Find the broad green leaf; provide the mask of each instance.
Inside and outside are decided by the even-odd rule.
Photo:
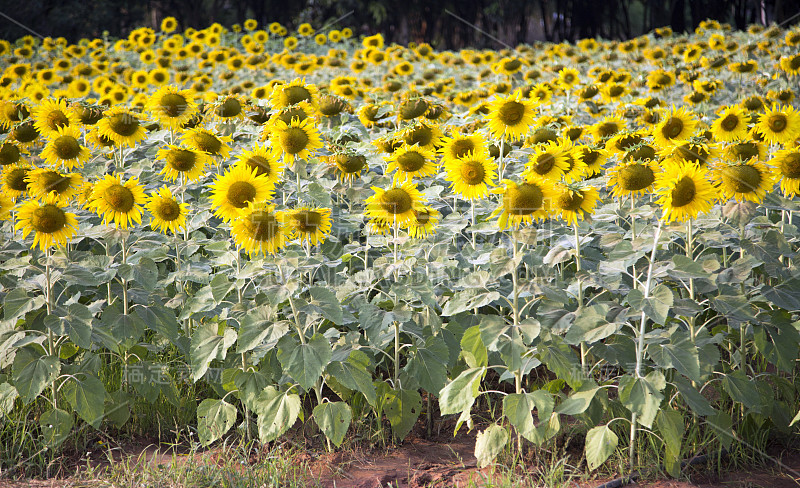
[[[15,399],[19,396],[15,387],[8,383],[6,382],[0,384],[0,419],[2,419],[4,415],[10,413],[14,406]]]
[[[118,301],[113,304],[105,308],[101,316],[101,320],[103,332],[108,333],[118,343],[137,341],[141,336],[145,329],[145,324],[141,319],[138,314],[123,314]]]
[[[424,347],[418,348],[412,357],[410,358],[406,367],[406,371],[419,382],[420,386],[426,391],[432,394],[436,394],[444,387],[447,376],[446,362],[449,355],[449,351],[445,342],[440,336],[431,336],[426,339]]]
[[[542,390],[538,390],[532,393],[510,394],[504,397],[503,402],[503,412],[518,433],[533,443],[540,444],[546,437],[543,432],[548,426],[544,423],[549,421],[553,407],[553,400],[549,393]],[[538,428],[534,424],[532,413],[534,408],[537,408],[537,416],[541,424]]]
[[[651,428],[657,414],[662,401],[664,397],[653,383],[647,378],[636,378],[630,375],[624,375],[619,380],[619,398],[622,404],[632,412],[637,414],[637,418],[640,423],[646,427]]]
[[[608,310],[608,306],[602,305],[595,305],[576,312],[576,318],[564,337],[564,343],[572,345],[576,345],[582,342],[589,344],[597,342],[610,336],[618,331],[622,324],[611,323],[606,320],[606,314]]]
[[[41,415],[39,419],[39,423],[44,441],[48,446],[54,447],[59,445],[66,440],[74,425],[74,421],[71,414],[61,409],[54,409],[46,412]]]
[[[334,292],[328,288],[318,287],[309,288],[312,299],[311,304],[319,308],[324,317],[337,325],[341,325],[344,323],[342,307]]]
[[[503,450],[508,440],[508,431],[503,427],[496,424],[492,424],[483,431],[478,434],[476,438],[475,449],[475,456],[478,461],[478,467],[482,468],[492,464],[494,460]]]
[[[724,389],[731,397],[736,402],[742,404],[747,408],[756,412],[762,412],[761,398],[757,389],[752,380],[739,370],[737,370],[725,375],[722,380],[722,384]]]
[[[83,420],[95,428],[99,428],[104,416],[104,408],[105,390],[102,381],[94,376],[86,376],[82,378],[73,377],[64,384],[62,389],[68,402]]]
[[[42,307],[46,304],[44,298],[40,296],[34,297],[30,297],[25,289],[21,288],[15,288],[6,294],[3,305],[3,316],[5,320],[9,321],[17,318],[31,311]]]
[[[643,311],[647,317],[657,324],[663,325],[666,321],[669,311],[673,304],[674,298],[673,294],[670,288],[664,284],[660,284],[653,289],[649,297],[644,297],[643,293],[637,289],[631,290],[628,294],[627,299],[632,308],[638,311]]]
[[[454,414],[467,411],[471,408],[478,393],[481,380],[487,369],[482,367],[480,368],[472,368],[464,371],[456,378],[442,389],[439,393],[439,399],[440,411],[442,415]]]
[[[69,337],[76,345],[84,349],[89,349],[92,344],[91,336],[92,334],[94,314],[89,309],[86,305],[77,302],[69,305],[67,309],[68,313],[64,319]]]
[[[727,412],[721,411],[717,411],[717,412],[706,417],[706,422],[710,425],[717,435],[717,437],[723,447],[729,449],[735,437],[732,427],[733,423],[731,417]]]
[[[152,290],[156,288],[158,281],[158,270],[157,266],[153,260],[147,257],[144,257],[139,260],[137,264],[133,266],[133,276],[132,278],[146,290]]]
[[[301,408],[301,402],[300,397],[296,394],[290,394],[289,390],[282,392],[278,391],[273,386],[269,386],[260,394],[256,400],[256,412],[259,416],[257,421],[259,436],[262,442],[269,442],[275,440],[288,430],[296,421]]]
[[[313,416],[316,423],[329,440],[337,447],[341,445],[351,422],[352,416],[350,407],[345,402],[325,402],[316,406],[313,411]]]
[[[556,408],[557,413],[565,415],[576,415],[584,413],[589,407],[595,395],[600,389],[596,384],[592,383],[589,385],[585,385],[581,390],[575,391]]]
[[[470,368],[476,368],[488,366],[488,354],[487,349],[482,339],[480,326],[476,325],[467,329],[461,339],[461,353],[465,361]]]
[[[575,353],[570,346],[560,341],[560,338],[554,337],[550,344],[541,351],[541,360],[559,379],[563,379],[573,389],[580,389],[586,379],[582,372],[580,363]]]
[[[238,331],[237,346],[236,353],[244,353],[264,344],[271,344],[276,343],[282,337],[287,334],[290,328],[290,323],[284,320],[273,322],[256,318],[259,314],[249,313],[243,317]]]
[[[694,413],[700,416],[706,416],[714,414],[715,410],[711,406],[707,399],[706,400],[689,381],[681,377],[675,377],[674,383],[685,402],[691,409]]]
[[[252,410],[256,410],[255,401],[259,394],[268,386],[269,380],[264,374],[258,371],[241,371],[234,379],[235,386],[239,391],[239,396],[246,407]]]
[[[329,364],[327,368],[327,372],[343,385],[349,389],[361,392],[367,400],[370,405],[376,407],[376,396],[375,387],[372,382],[372,377],[366,369],[356,363],[348,361],[339,362],[335,361]]]
[[[590,470],[594,470],[605,462],[614,451],[618,444],[618,436],[606,425],[591,428],[586,435],[585,444],[585,453],[588,465]]]
[[[32,402],[39,394],[57,378],[60,372],[61,364],[60,360],[54,356],[42,355],[28,346],[18,350],[12,366],[12,380],[20,396],[25,404]]]
[[[234,406],[222,400],[216,399],[204,399],[197,408],[198,432],[200,441],[203,446],[207,446],[222,437],[235,423],[237,412]]]
[[[794,312],[800,310],[800,284],[800,279],[793,278],[776,286],[765,286],[762,290],[763,296],[777,306],[789,312]]]
[[[456,292],[445,304],[442,310],[442,316],[451,316],[463,312],[468,311],[485,306],[500,298],[499,292],[492,292],[480,289],[469,288],[465,290]]]
[[[328,339],[324,336],[317,334],[304,344],[299,343],[293,336],[284,336],[278,343],[278,358],[285,371],[307,391],[311,389],[320,377],[325,368],[331,361],[332,352]]]
[[[698,347],[692,343],[686,332],[681,329],[677,329],[670,337],[670,343],[660,345],[663,353],[663,366],[667,368],[671,367],[676,369],[680,373],[686,376],[693,381],[702,381],[699,356],[698,351]],[[658,346],[649,346],[652,347],[660,347]]]
[[[680,459],[681,445],[685,430],[683,415],[678,411],[671,408],[666,408],[660,411],[656,419],[656,425],[665,445],[666,454],[665,459],[665,464],[670,475],[674,477],[680,473]]]
[[[114,424],[117,428],[121,428],[130,419],[131,413],[131,405],[132,399],[130,394],[123,390],[118,390],[116,391],[110,392],[105,403],[105,418]]]
[[[386,394],[384,400],[384,406],[383,410],[390,423],[394,436],[400,440],[404,439],[412,429],[418,418],[421,413],[422,407],[421,395],[416,390],[402,389],[398,390],[390,389]]]
[[[682,254],[676,254],[671,258],[674,264],[674,268],[671,272],[670,275],[676,278],[685,279],[700,279],[707,278],[711,275],[706,271],[701,264],[693,260]]]
[[[217,359],[224,360],[227,354],[227,350],[236,340],[236,332],[232,329],[225,327],[220,336],[218,323],[210,322],[198,326],[193,333],[191,341],[191,353],[190,358],[192,370],[192,377],[195,382],[202,378],[206,372],[212,360]]]
[[[224,300],[234,287],[234,283],[230,282],[225,274],[217,273],[211,281],[209,285],[211,289],[211,293],[214,301],[218,304]]]

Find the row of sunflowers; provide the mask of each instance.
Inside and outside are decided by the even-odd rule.
[[[166,18],[158,31],[141,27],[124,39],[22,39],[0,43],[5,68],[0,79],[0,216],[4,221],[4,318],[0,330],[3,408],[24,420],[37,407],[43,440],[54,445],[69,438],[75,415],[96,428],[104,419],[122,425],[141,401],[161,401],[135,380],[94,370],[104,349],[126,368],[148,363],[169,372],[170,357],[178,357],[211,392],[193,400],[201,442],[221,439],[241,416],[247,437],[254,412],[262,441],[285,435],[301,413],[300,395],[315,393],[312,416],[328,442],[340,445],[353,418],[387,419],[396,438],[402,439],[416,426],[425,392],[427,414],[456,414],[472,428],[471,411],[480,395],[502,395],[503,413],[480,433],[475,452],[481,464],[490,463],[508,443],[509,432],[540,445],[560,432],[560,416],[578,417],[587,426],[586,459],[592,470],[614,453],[623,420],[629,425],[631,446],[640,432],[662,434],[670,473],[679,465],[685,419],[707,417],[725,446],[734,424],[789,429],[797,394],[792,385],[776,391],[743,384],[763,375],[784,383],[793,376],[800,337],[796,327],[794,197],[800,190],[800,114],[794,107],[800,63],[800,30],[753,25],[745,32],[708,20],[692,34],[677,35],[666,27],[625,42],[596,39],[491,50],[437,51],[427,44],[386,45],[380,33],[356,41],[350,29],[317,31],[306,23],[293,35],[277,22],[262,31],[252,19],[228,29],[220,25],[178,32],[176,19]],[[551,370],[558,379],[536,385],[531,372]],[[178,381],[167,381],[160,393],[177,401]],[[499,372],[500,388],[486,380],[489,371]],[[701,394],[710,389],[718,393],[714,404]]]

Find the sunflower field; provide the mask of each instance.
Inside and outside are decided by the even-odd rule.
[[[114,433],[159,404],[184,413],[203,446],[233,435],[266,443],[281,439],[302,425],[331,450],[362,424],[374,425],[383,441],[401,442],[413,429],[450,419],[456,431],[478,429],[475,452],[480,466],[491,464],[503,450],[552,443],[566,428],[583,430],[585,465],[593,471],[615,453],[635,465],[641,448],[654,445],[667,473],[678,474],[684,457],[797,433],[800,281],[797,258],[800,179],[800,113],[794,108],[800,64],[800,28],[751,26],[745,33],[711,20],[680,36],[666,28],[623,42],[594,39],[493,50],[437,51],[427,44],[385,46],[381,34],[355,39],[350,29],[318,31],[306,23],[291,34],[280,24],[177,30],[175,19],[165,18],[160,31],[138,28],[125,39],[23,39],[0,42],[3,70],[0,79],[0,257],[0,421],[4,471],[26,456],[56,455],[97,429]]]

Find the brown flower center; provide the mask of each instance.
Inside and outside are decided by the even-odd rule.
[[[755,191],[761,183],[762,179],[762,175],[758,169],[750,165],[740,165],[736,166],[731,166],[724,168],[721,175],[723,181],[727,187],[738,193],[749,193]]]
[[[257,193],[255,188],[251,183],[243,181],[237,181],[230,185],[226,194],[226,198],[231,205],[237,208],[242,208],[246,207],[248,203],[253,201]]]
[[[691,203],[695,200],[696,192],[696,187],[692,178],[688,176],[684,176],[681,180],[679,180],[671,192],[671,196],[672,200],[671,205],[673,207],[682,207]]]
[[[673,139],[679,136],[683,130],[684,126],[683,122],[680,118],[672,117],[665,122],[661,130],[663,136],[668,139]]]
[[[786,129],[787,125],[787,117],[783,114],[776,114],[769,117],[767,124],[771,131],[778,133],[782,132]]]
[[[81,147],[78,141],[73,136],[65,135],[57,138],[53,141],[53,145],[55,152],[59,159],[64,160],[70,160],[79,157],[81,152]]]
[[[720,125],[726,131],[732,131],[738,127],[740,123],[739,117],[733,114],[728,114],[722,121]]]
[[[169,117],[177,117],[184,113],[188,107],[187,100],[182,95],[175,93],[168,93],[161,97],[159,104],[164,114],[165,114]]]
[[[181,213],[180,205],[174,200],[165,198],[160,201],[156,210],[157,216],[162,220],[170,222],[175,220],[180,217]]]
[[[388,213],[395,214],[401,214],[408,211],[412,208],[412,199],[410,194],[405,190],[401,188],[394,188],[385,192],[380,199],[381,208]]]
[[[135,203],[134,196],[130,189],[120,184],[115,184],[105,190],[103,196],[105,200],[114,211],[125,213],[129,212],[133,207]]]
[[[241,113],[242,109],[241,103],[237,99],[233,97],[228,97],[223,103],[218,106],[215,110],[216,115],[223,118],[228,118],[237,116]]]
[[[525,111],[525,105],[516,101],[508,101],[501,105],[498,111],[498,118],[505,126],[513,126],[518,124],[523,118]]]
[[[51,234],[59,231],[65,227],[67,221],[65,212],[57,206],[52,204],[47,204],[34,210],[31,215],[31,225],[35,231],[47,234]]]
[[[503,205],[505,210],[512,215],[522,216],[531,214],[541,209],[544,202],[544,196],[542,190],[536,185],[524,183],[514,188],[508,188],[503,196]]]
[[[312,97],[311,92],[306,88],[302,86],[288,86],[284,87],[282,91],[286,101],[286,105],[294,105],[303,101],[311,101]]]
[[[780,170],[783,176],[787,178],[800,178],[800,152],[794,152],[786,155],[780,160]]]
[[[197,160],[197,156],[194,151],[183,149],[172,149],[168,154],[166,160],[168,165],[174,170],[181,172],[187,172],[194,168]]]
[[[409,173],[417,171],[423,167],[426,161],[423,155],[416,151],[407,151],[397,157],[397,163],[401,170]]]
[[[127,113],[112,114],[108,119],[109,128],[115,133],[124,137],[128,137],[134,134],[140,126],[139,120],[131,114]]]
[[[640,191],[650,186],[655,181],[655,176],[652,170],[648,166],[641,164],[630,164],[619,170],[617,179],[620,187],[626,191]]]
[[[294,127],[290,127],[280,133],[280,139],[281,145],[284,151],[289,154],[297,154],[303,151],[307,146],[310,140],[307,134],[302,128]]]

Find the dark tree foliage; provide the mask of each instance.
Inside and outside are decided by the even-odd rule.
[[[739,30],[752,23],[781,23],[798,13],[800,6],[796,0],[479,0],[466,1],[444,0],[144,0],[0,0],[0,11],[42,36],[63,36],[73,42],[83,37],[101,37],[105,31],[112,36],[123,36],[132,29],[141,26],[157,27],[165,16],[175,16],[183,27],[203,28],[216,21],[227,26],[253,17],[263,25],[273,21],[292,27],[302,22],[311,22],[317,29],[347,14],[342,21],[330,28],[350,26],[359,34],[382,32],[389,42],[428,42],[440,49],[471,47],[497,47],[501,44],[514,45],[539,41],[571,41],[586,37],[624,39],[645,33],[657,27],[669,25],[677,32],[693,29],[701,21],[708,18],[730,23]],[[31,32],[0,16],[0,38],[15,39]]]

